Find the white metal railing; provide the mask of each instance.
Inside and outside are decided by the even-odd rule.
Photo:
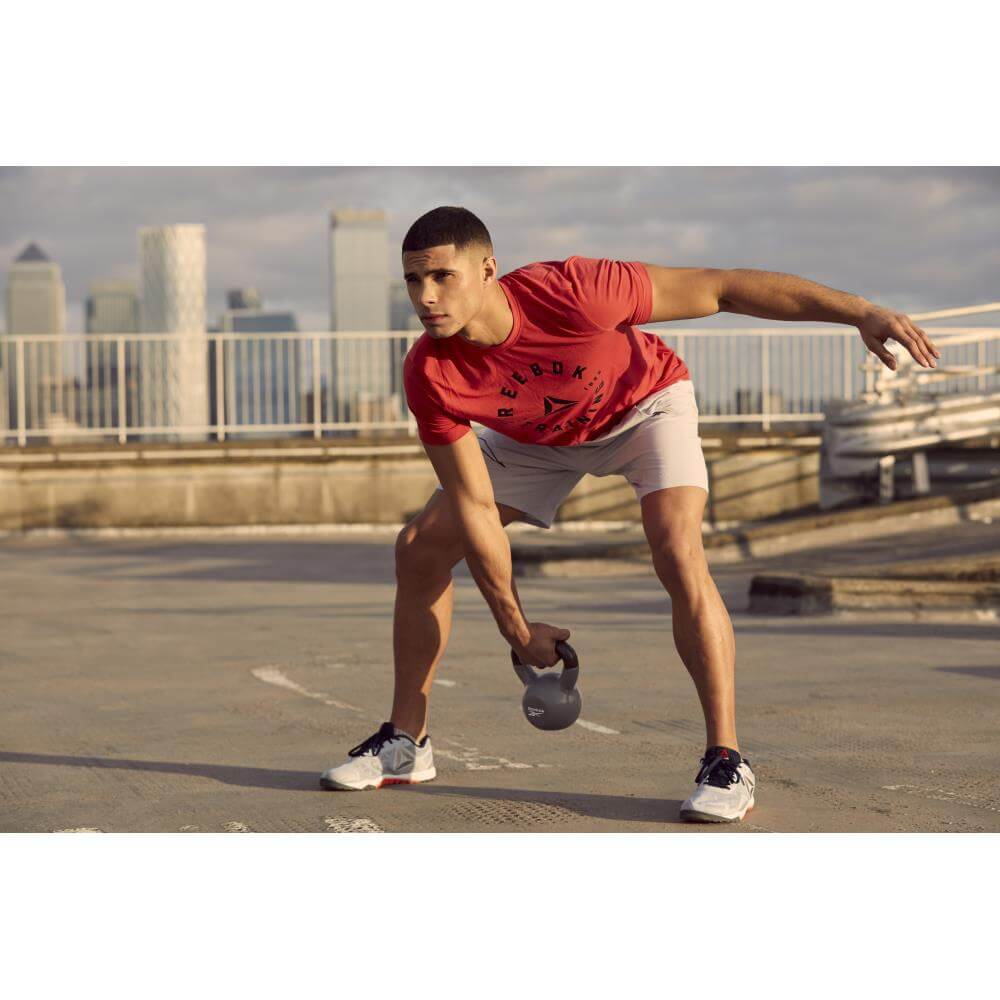
[[[370,332],[62,335],[0,337],[0,436],[3,444],[104,439],[184,440],[301,435],[311,437],[366,432],[415,436],[415,424],[406,406],[402,382],[402,360],[420,332]],[[817,328],[731,328],[654,330],[688,365],[695,386],[702,424],[807,427],[821,422],[827,400],[863,398],[879,391],[888,369],[873,361],[854,328],[828,326]],[[938,371],[917,369],[912,378],[948,392],[986,391],[997,387],[998,329],[936,326],[932,335],[943,351]]]
[[[5,444],[25,445],[32,441],[115,439],[122,444],[130,439],[163,440],[302,435],[318,438],[325,434],[371,432],[415,434],[415,425],[406,407],[402,383],[402,361],[419,332],[268,333],[45,335],[0,337],[0,436]]]
[[[870,402],[904,402],[927,390],[940,396],[941,392],[985,393],[993,387],[1000,367],[997,362],[997,346],[1000,330],[992,329],[948,329],[935,339],[937,346],[942,349],[942,358],[935,369],[929,370],[917,365],[909,355],[897,347],[895,351],[899,367],[893,372],[870,358],[866,366],[866,400]],[[955,349],[965,348],[961,353]]]

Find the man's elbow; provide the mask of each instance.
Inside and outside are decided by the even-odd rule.
[[[739,312],[739,290],[741,282],[740,269],[718,269],[713,272],[713,293],[716,300],[718,312]]]

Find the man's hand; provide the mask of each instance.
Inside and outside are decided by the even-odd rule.
[[[529,632],[525,642],[514,639],[509,640],[512,647],[522,663],[539,667],[553,667],[561,660],[555,649],[555,642],[569,639],[571,631],[539,622],[528,622]]]
[[[873,305],[857,325],[863,341],[868,349],[873,353],[891,370],[897,370],[897,361],[884,345],[886,340],[890,338],[902,344],[922,367],[936,368],[936,358],[940,358],[940,352],[924,331],[915,325],[905,314]]]

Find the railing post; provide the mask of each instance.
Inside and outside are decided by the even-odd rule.
[[[16,341],[16,380],[18,445],[22,447],[26,446],[26,417],[25,394],[24,340],[19,337]]]
[[[770,430],[769,370],[769,334],[763,332],[761,344],[761,381],[762,385],[761,396],[762,430],[766,431]]]
[[[984,370],[986,365],[986,342],[985,338],[981,338],[977,345],[977,365],[980,369],[977,379],[977,383],[978,391],[985,392],[987,387],[987,375]]]
[[[216,429],[217,441],[225,441],[225,384],[223,371],[224,359],[223,340],[217,335],[214,339],[215,343],[215,362],[216,376],[215,380],[216,396]]]
[[[127,440],[127,424],[125,413],[126,378],[125,373],[125,346],[123,336],[117,336],[116,342],[117,376],[117,410],[118,440],[119,444],[125,444]]]
[[[320,386],[320,361],[319,340],[318,336],[313,336],[312,341],[313,421],[314,439],[319,439],[321,435],[321,409]]]

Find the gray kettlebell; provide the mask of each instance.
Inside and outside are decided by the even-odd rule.
[[[532,667],[521,662],[515,651],[511,650],[512,663],[515,671],[525,686],[522,702],[523,711],[529,722],[537,728],[545,730],[559,730],[571,726],[580,715],[582,703],[580,692],[576,687],[579,671],[578,658],[573,648],[563,640],[555,642],[555,648],[564,664],[561,674],[549,673],[538,674]]]

